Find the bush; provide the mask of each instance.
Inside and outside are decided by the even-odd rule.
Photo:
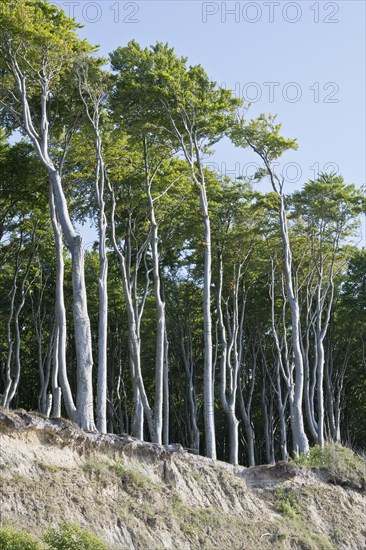
[[[311,448],[308,456],[298,456],[293,461],[298,465],[313,468],[325,468],[332,472],[348,478],[364,481],[366,478],[366,462],[351,449],[338,444],[327,444],[321,449],[318,445]]]
[[[44,536],[43,539],[51,549],[58,550],[106,550],[106,545],[95,535],[87,531],[83,530],[74,523],[63,523],[56,529],[51,528]]]
[[[291,518],[295,518],[301,515],[301,508],[298,502],[298,497],[291,489],[286,487],[282,485],[276,490],[275,495],[275,506],[277,510],[286,516]]]
[[[28,533],[24,531],[18,531],[9,526],[0,526],[0,550],[39,550],[43,547],[33,536]]]

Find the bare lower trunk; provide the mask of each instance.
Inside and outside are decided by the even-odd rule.
[[[192,355],[192,343],[190,334],[188,337],[188,342],[185,342],[183,330],[181,327],[181,346],[184,365],[187,377],[188,385],[189,420],[190,424],[190,449],[197,454],[199,454],[200,442],[200,434],[198,426],[197,409],[197,404],[195,391],[193,377],[193,368],[194,370]]]
[[[282,392],[280,372],[278,367],[276,378],[277,388],[277,395],[278,409],[280,429],[280,442],[281,456],[281,460],[288,461],[287,436],[287,430],[285,413],[286,409],[285,405],[282,398]]]
[[[145,136],[144,142],[145,177],[146,189],[149,207],[150,226],[151,234],[152,268],[154,287],[154,293],[157,315],[156,338],[155,371],[155,395],[153,419],[156,443],[162,444],[163,416],[163,404],[164,390],[163,386],[164,376],[165,342],[166,329],[165,304],[162,299],[159,261],[158,240],[158,226],[155,211],[154,203],[151,191],[152,180],[150,178],[150,170],[148,160],[148,153],[147,140]]]
[[[317,343],[318,353],[318,367],[317,371],[318,375],[317,396],[318,414],[318,443],[321,448],[325,447],[324,446],[324,393],[323,389],[324,371],[324,351],[323,342],[320,336]]]
[[[42,377],[42,385],[40,395],[40,408],[41,412],[47,416],[49,416],[49,400],[50,402],[49,396],[47,393],[50,379],[51,375],[51,368],[53,352],[55,333],[55,327],[51,326],[48,344],[47,347],[46,358],[42,362],[42,367],[44,367],[44,373]],[[52,399],[51,404],[52,406]]]
[[[220,393],[221,401],[224,411],[228,418],[230,439],[230,464],[238,465],[238,459],[239,449],[238,445],[239,437],[239,422],[236,417],[236,400],[238,377],[238,370],[239,360],[236,351],[236,343],[238,331],[238,301],[237,296],[238,286],[238,282],[240,278],[240,271],[234,285],[233,310],[234,308],[232,326],[229,326],[230,339],[230,343],[228,343],[222,308],[223,265],[222,253],[220,251],[218,268],[219,272],[219,276],[217,296],[218,322],[220,335],[221,347],[220,376]],[[230,325],[229,319],[226,324]]]
[[[77,398],[78,422],[81,428],[85,430],[91,431],[95,430],[94,420],[93,405],[92,368],[93,368],[92,349],[90,322],[87,309],[87,301],[85,284],[84,261],[84,251],[82,239],[78,234],[73,238],[72,265],[73,303],[73,309],[75,333],[75,340],[77,364]]]
[[[97,153],[99,168],[97,175],[96,191],[99,208],[99,253],[100,271],[98,280],[99,302],[98,343],[98,365],[97,388],[97,429],[102,433],[107,433],[107,338],[108,316],[108,293],[107,289],[108,271],[108,262],[106,250],[106,236],[107,222],[105,214],[104,191],[104,165],[101,147],[101,141],[97,132]]]
[[[88,314],[84,265],[84,250],[82,238],[77,234],[72,226],[61,184],[59,173],[53,170],[50,174],[56,212],[72,256],[73,315],[74,317],[75,339],[77,366],[77,421],[80,427],[89,431],[95,430],[93,404],[92,370],[93,366],[90,322]]]
[[[144,440],[144,412],[139,389],[135,377],[134,372],[134,368],[135,367],[131,366],[131,371],[133,374],[133,383],[134,391],[133,390],[134,397],[134,407],[132,415],[131,423],[131,427],[132,435],[141,441]],[[133,357],[131,361],[133,364]]]
[[[163,444],[168,446],[169,442],[169,421],[170,417],[169,412],[169,368],[168,355],[169,345],[167,335],[165,330],[164,343],[164,413]]]
[[[319,441],[318,440],[318,434],[316,421],[314,417],[313,402],[311,399],[310,372],[309,364],[309,360],[308,353],[309,355],[308,345],[309,347],[308,338],[309,340],[308,328],[306,336],[307,340],[305,349],[303,350],[304,360],[304,395],[305,407],[307,422],[311,435],[315,442]]]
[[[255,369],[252,378],[252,385],[247,405],[245,404],[242,385],[240,385],[240,390],[238,396],[240,414],[243,421],[246,436],[247,446],[247,454],[248,466],[255,466],[255,449],[254,444],[255,436],[251,420],[251,411],[252,395],[254,387],[255,373]]]
[[[33,248],[26,267],[20,286],[20,301],[18,305],[15,309],[13,322],[14,326],[14,354],[13,351],[13,343],[12,341],[9,351],[6,385],[3,396],[3,406],[8,409],[18,389],[21,372],[21,330],[19,324],[19,320],[20,314],[25,304],[28,295],[31,288],[32,282],[28,280],[31,266],[35,251],[34,242],[34,235],[32,244]],[[17,287],[15,277],[14,285],[12,292],[13,295],[12,300],[16,299],[15,298]],[[14,358],[13,372],[11,372],[11,362],[12,354]],[[14,309],[14,300],[12,306],[12,310]],[[12,311],[9,319],[11,322]],[[17,264],[16,274],[18,270],[18,266]],[[26,281],[28,285],[26,288]]]
[[[292,427],[295,451],[306,456],[309,452],[309,446],[308,439],[305,432],[304,425],[302,407],[304,376],[303,361],[300,342],[300,317],[298,301],[293,289],[292,276],[292,257],[290,247],[284,203],[282,191],[279,193],[280,203],[280,221],[284,252],[284,265],[287,295],[291,311],[292,331],[292,340],[296,377],[293,401],[293,418]]]
[[[67,414],[70,419],[77,422],[77,413],[70,387],[67,374],[66,357],[67,325],[64,298],[64,267],[63,246],[61,228],[57,218],[52,187],[50,184],[50,204],[51,220],[54,232],[56,255],[56,278],[55,301],[55,312],[57,332],[55,337],[57,341],[57,357],[54,358],[54,365],[53,386],[57,389],[59,380]],[[54,398],[54,407],[58,403]]]
[[[62,189],[60,176],[56,170],[49,170],[50,180],[52,187],[52,198],[55,211],[70,250],[72,258],[73,311],[75,331],[75,340],[77,363],[77,412],[74,412],[74,417],[81,428],[90,431],[95,430],[93,407],[92,369],[93,365],[90,323],[87,307],[84,266],[84,251],[82,239],[75,231],[71,223],[64,194]],[[59,328],[64,325],[65,319],[60,319]],[[60,337],[60,349],[63,350],[63,344]],[[59,301],[58,306],[62,310],[63,306]],[[66,399],[71,402],[69,394]]]
[[[53,352],[53,360],[51,380],[52,394],[53,412],[53,416],[57,418],[61,416],[61,389],[58,384],[59,364],[59,328],[56,322],[55,330]]]
[[[255,459],[254,436],[254,431],[250,419],[246,413],[244,407],[240,406],[241,415],[243,422],[246,436],[247,448],[247,458],[249,467],[255,466]],[[239,398],[239,405],[241,400]]]
[[[214,398],[213,375],[212,350],[212,329],[211,306],[211,232],[205,186],[203,182],[200,187],[200,196],[202,212],[204,220],[204,237],[205,241],[204,264],[204,297],[203,304],[204,326],[204,415],[206,446],[206,457],[216,460],[216,444],[214,414]]]

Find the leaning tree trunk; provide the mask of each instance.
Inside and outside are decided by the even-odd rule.
[[[84,252],[82,239],[76,232],[71,221],[66,200],[62,186],[60,172],[53,163],[50,152],[50,126],[48,108],[50,96],[50,84],[54,70],[51,70],[47,63],[47,55],[45,54],[41,69],[34,74],[36,81],[36,88],[40,90],[39,98],[40,113],[39,122],[33,114],[29,99],[27,85],[27,76],[18,63],[19,49],[13,50],[11,43],[5,53],[8,59],[8,65],[15,79],[21,112],[21,120],[17,119],[24,131],[30,139],[41,162],[47,171],[52,187],[55,210],[72,257],[73,307],[77,364],[77,414],[76,419],[81,428],[88,430],[95,430],[93,407],[92,372],[93,361],[92,356],[92,346],[90,324],[87,307],[84,266]]]
[[[60,174],[55,170],[50,170],[50,175],[56,211],[72,257],[73,312],[75,331],[75,341],[77,361],[77,420],[81,428],[91,431],[95,430],[93,406],[92,367],[93,369],[92,344],[90,322],[88,314],[84,265],[84,251],[82,237],[75,232],[70,219],[64,194],[62,188]]]

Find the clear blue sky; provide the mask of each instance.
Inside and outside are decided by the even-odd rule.
[[[366,147],[365,80],[365,4],[364,0],[308,1],[203,2],[195,0],[139,0],[131,2],[112,0],[90,2],[86,0],[57,0],[57,4],[70,14],[72,9],[76,20],[85,26],[79,33],[94,44],[99,44],[101,53],[105,55],[134,38],[143,46],[148,46],[158,41],[167,42],[176,49],[177,54],[187,56],[191,64],[202,64],[211,78],[253,101],[247,116],[254,117],[262,112],[276,113],[283,124],[283,135],[298,138],[299,150],[288,155],[281,163],[279,170],[284,170],[288,180],[287,191],[300,187],[303,182],[315,176],[316,172],[327,168],[339,170],[348,183],[364,184],[366,180],[365,151]],[[251,172],[249,162],[257,160],[250,153],[235,149],[228,141],[217,145],[212,162],[219,168],[233,176]],[[261,191],[268,187],[263,182]]]

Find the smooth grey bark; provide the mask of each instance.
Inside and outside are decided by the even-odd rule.
[[[77,417],[80,427],[89,431],[95,430],[94,420],[93,403],[92,371],[93,365],[90,322],[88,314],[85,280],[84,255],[83,241],[80,235],[76,234],[70,220],[65,199],[61,185],[61,179],[57,171],[51,169],[50,176],[56,209],[62,229],[72,256],[73,313],[74,319],[77,366]]]
[[[307,422],[311,435],[316,443],[318,440],[318,425],[315,417],[314,406],[315,378],[312,374],[310,366],[310,338],[314,323],[314,316],[312,309],[314,293],[311,289],[312,276],[310,276],[307,284],[305,308],[305,334],[301,336],[300,340],[304,364],[304,395],[305,409]]]
[[[100,128],[100,120],[103,102],[106,96],[105,86],[95,86],[89,81],[87,65],[81,65],[78,69],[79,93],[85,107],[86,114],[94,133],[94,142],[96,157],[95,184],[95,194],[98,207],[99,272],[98,283],[99,308],[98,325],[98,359],[96,421],[98,432],[107,433],[107,339],[108,317],[108,292],[107,288],[108,274],[108,261],[106,249],[106,241],[107,219],[105,211],[105,165],[102,147],[102,140]]]
[[[182,120],[188,141],[187,146],[183,135],[180,131],[172,115],[168,106],[166,106],[167,113],[169,117],[172,130],[179,142],[185,158],[190,168],[193,180],[199,191],[201,213],[204,229],[204,248],[203,299],[204,337],[204,386],[203,390],[204,400],[204,416],[206,451],[206,457],[216,460],[216,444],[214,410],[214,379],[212,333],[211,299],[212,261],[211,227],[208,202],[206,191],[206,185],[196,127],[194,122],[191,124],[187,118],[186,113],[182,113]]]
[[[220,395],[221,401],[224,411],[228,418],[229,426],[230,448],[230,464],[238,465],[239,443],[239,422],[236,416],[236,400],[238,383],[239,361],[237,342],[239,330],[238,296],[239,292],[239,284],[241,276],[241,265],[240,265],[234,282],[232,326],[230,326],[228,342],[222,307],[223,267],[223,262],[222,253],[220,250],[218,261],[218,273],[219,271],[217,294],[218,323],[220,335],[221,349],[220,374]],[[226,383],[229,378],[229,384]],[[227,319],[227,323],[231,322]]]
[[[186,336],[182,327],[181,326],[180,335],[180,339],[183,361],[188,383],[188,393],[190,434],[190,449],[196,453],[194,454],[199,454],[200,444],[200,434],[198,426],[197,407],[197,402],[194,381],[194,365],[192,353],[192,340],[190,330]]]
[[[102,433],[107,433],[107,339],[108,317],[108,293],[107,289],[108,271],[108,260],[106,250],[106,236],[107,222],[105,212],[104,190],[105,186],[104,178],[105,170],[101,146],[101,140],[99,132],[99,119],[95,131],[96,148],[97,154],[96,193],[99,210],[98,218],[99,240],[99,252],[100,270],[98,280],[99,302],[98,339],[98,366],[97,389],[97,429]]]
[[[302,407],[304,378],[304,372],[300,341],[300,316],[298,300],[293,288],[292,275],[292,256],[288,232],[282,185],[279,192],[277,190],[280,201],[280,222],[284,253],[284,266],[287,294],[291,312],[292,326],[292,344],[294,357],[296,377],[292,407],[293,424],[292,422],[294,445],[296,451],[306,456],[309,452],[309,442],[304,427]]]
[[[201,175],[200,192],[200,201],[202,210],[204,227],[205,250],[204,255],[204,300],[203,304],[204,322],[204,413],[206,444],[206,456],[212,459],[216,460],[216,444],[214,414],[214,394],[213,375],[212,352],[212,329],[211,304],[211,231],[207,197],[202,167],[199,161]]]
[[[303,399],[304,377],[304,369],[300,338],[300,314],[298,298],[294,288],[293,279],[292,255],[287,220],[283,188],[284,182],[283,176],[281,181],[271,167],[270,160],[265,150],[261,151],[246,137],[245,139],[247,143],[260,157],[263,161],[271,182],[273,190],[277,195],[279,200],[279,215],[280,229],[283,247],[284,269],[287,296],[291,313],[292,341],[292,350],[294,361],[295,372],[296,376],[293,387],[289,393],[291,400],[291,423],[294,446],[294,452],[304,455],[309,455],[309,442],[305,431],[302,407]]]
[[[49,402],[50,400],[48,392],[48,388],[51,376],[51,368],[53,353],[54,342],[55,332],[54,321],[53,319],[48,340],[46,353],[44,358],[40,367],[42,369],[41,384],[41,389],[39,397],[39,408],[41,412],[47,416],[49,416]],[[41,341],[38,346],[41,347]],[[52,398],[51,400],[51,406],[52,404]]]
[[[163,403],[164,411],[163,434],[163,445],[169,445],[169,436],[170,418],[169,395],[169,344],[166,330],[165,329],[164,342],[164,373],[163,377],[164,391],[164,398]]]
[[[246,396],[246,388],[244,382],[246,362],[243,354],[240,362],[241,366],[241,373],[238,371],[239,383],[239,391],[238,395],[239,399],[239,409],[241,417],[243,421],[247,443],[247,452],[248,466],[255,466],[255,435],[251,417],[252,411],[252,405],[257,366],[257,354],[253,349],[253,365],[251,373],[248,393]]]
[[[239,408],[241,416],[244,426],[246,436],[247,448],[247,454],[248,466],[255,466],[255,435],[254,430],[251,419],[251,405],[250,403],[246,405],[243,396],[243,392],[242,387],[239,393]]]
[[[343,389],[344,377],[347,369],[348,363],[351,353],[351,344],[349,341],[345,354],[344,359],[341,365],[337,365],[337,369],[334,368],[333,361],[333,355],[331,343],[331,338],[329,338],[328,347],[327,360],[325,366],[325,378],[326,398],[327,412],[331,438],[335,441],[339,443],[341,442],[340,426],[340,403]]]
[[[274,453],[273,412],[273,403],[272,392],[267,390],[267,385],[266,383],[268,371],[262,343],[260,343],[260,346],[262,358],[262,367],[261,372],[262,376],[261,385],[261,404],[263,419],[263,428],[265,447],[265,456],[267,464],[272,464],[275,462]],[[267,397],[269,392],[269,398]]]
[[[287,346],[282,343],[281,346],[275,316],[275,269],[274,260],[272,257],[271,262],[271,284],[270,288],[271,310],[272,333],[274,338],[277,355],[275,360],[276,364],[276,370],[275,374],[276,378],[275,385],[275,389],[277,397],[277,407],[279,416],[280,432],[280,439],[281,459],[288,462],[287,433],[286,420],[285,416],[286,412],[286,404],[288,399],[290,382],[290,376],[288,364],[287,350]],[[283,297],[282,316],[282,321],[284,328],[286,321],[286,299],[283,292],[282,293]],[[285,397],[283,400],[281,379],[282,375],[285,381],[286,391]],[[285,357],[283,360],[283,352],[285,348]],[[286,333],[283,338],[286,342]],[[286,364],[286,370],[284,366],[284,360]],[[283,291],[283,279],[282,282],[282,289]]]
[[[57,217],[52,186],[50,182],[49,195],[49,199],[51,219],[54,234],[56,257],[56,277],[55,300],[55,314],[57,333],[55,336],[57,353],[54,358],[53,373],[53,386],[55,389],[55,393],[59,393],[57,389],[59,381],[66,410],[68,417],[77,423],[77,410],[72,395],[67,373],[66,355],[67,327],[66,313],[64,297],[64,264],[63,249],[62,230]],[[55,394],[54,399],[54,407],[58,406],[57,398]],[[59,413],[62,408],[55,410],[55,417]]]
[[[48,416],[47,412],[49,408],[49,398],[47,393],[50,379],[55,330],[54,316],[51,317],[50,322],[48,338],[45,353],[44,350],[44,325],[46,313],[43,297],[47,284],[48,276],[43,282],[42,275],[39,282],[39,288],[34,297],[30,293],[30,298],[32,313],[32,318],[34,326],[37,344],[38,368],[39,372],[40,388],[38,396],[38,410],[43,414]]]
[[[51,381],[52,393],[52,415],[57,418],[61,416],[61,400],[62,392],[61,388],[58,383],[59,365],[59,330],[57,321],[56,320],[54,331],[54,335],[52,365]]]
[[[56,68],[47,65],[47,56],[44,57],[42,69],[34,72],[40,89],[39,101],[40,105],[40,121],[37,127],[28,98],[27,83],[27,77],[18,62],[19,50],[14,48],[10,40],[4,53],[6,59],[7,67],[14,77],[17,88],[17,97],[13,96],[17,103],[18,112],[11,106],[2,101],[2,105],[10,112],[32,143],[41,162],[47,171],[52,187],[55,207],[60,224],[72,257],[73,305],[77,362],[77,421],[81,428],[88,430],[95,430],[93,406],[92,371],[93,366],[90,323],[87,307],[84,266],[84,253],[82,239],[76,232],[70,218],[66,200],[61,181],[61,174],[52,161],[50,149],[50,125],[48,113],[48,104],[50,96],[50,82]]]
[[[30,270],[37,247],[35,233],[32,234],[31,249],[19,287],[18,286],[18,278],[21,267],[20,255],[23,244],[23,233],[21,233],[20,242],[16,257],[16,262],[11,293],[10,308],[9,316],[7,322],[8,355],[6,368],[5,387],[2,396],[2,406],[8,409],[18,389],[21,372],[21,332],[19,324],[20,313],[24,307],[27,297],[31,289],[34,279],[29,280]],[[16,305],[16,297],[19,293],[19,300]],[[13,336],[12,338],[11,324],[13,324]]]
[[[324,372],[325,358],[324,341],[328,330],[333,302],[334,290],[333,274],[334,258],[329,271],[329,280],[325,289],[322,288],[323,284],[323,260],[321,257],[318,272],[319,277],[317,285],[316,300],[316,345],[317,351],[316,355],[317,363],[317,399],[318,421],[318,443],[321,448],[324,447],[324,433],[325,415],[324,392]],[[325,318],[323,319],[324,309],[325,311]],[[325,307],[326,299],[328,302]]]
[[[3,393],[1,396],[1,405],[5,408],[7,407],[8,397],[12,382],[11,372],[14,347],[14,339],[12,333],[12,325],[14,317],[15,305],[15,301],[18,285],[18,277],[21,265],[20,259],[20,255],[23,243],[23,233],[21,232],[19,244],[16,255],[14,272],[11,291],[9,292],[10,302],[9,313],[6,324],[7,342],[8,352],[5,370],[5,385]]]
[[[137,300],[133,301],[133,292],[136,292],[137,281],[135,280],[133,289],[131,285],[130,277],[128,273],[129,260],[128,255],[122,252],[117,242],[115,228],[115,215],[116,203],[115,194],[112,186],[108,180],[108,184],[112,199],[111,222],[111,229],[113,246],[119,260],[119,264],[122,277],[122,282],[126,305],[129,330],[129,344],[131,375],[133,380],[134,398],[134,409],[133,428],[135,437],[143,439],[142,412],[142,407],[147,419],[151,440],[156,443],[161,443],[161,433],[157,433],[154,417],[154,413],[149,404],[143,381],[141,370],[140,335],[140,324],[148,288],[148,280],[145,290],[144,295],[140,309],[138,307]],[[139,252],[135,273],[135,277],[137,277],[138,266],[146,247],[144,245]],[[135,424],[136,419],[140,424]]]
[[[152,271],[154,286],[154,293],[157,315],[156,340],[155,371],[155,392],[154,409],[152,421],[154,425],[155,438],[157,443],[162,443],[163,415],[163,405],[164,391],[163,387],[164,379],[165,343],[166,329],[165,306],[162,297],[159,260],[158,241],[158,225],[156,217],[154,202],[152,195],[151,189],[154,177],[156,174],[156,168],[151,174],[149,165],[147,140],[145,136],[144,141],[144,158],[145,178],[146,192],[148,200],[150,224],[150,243],[152,255]]]

